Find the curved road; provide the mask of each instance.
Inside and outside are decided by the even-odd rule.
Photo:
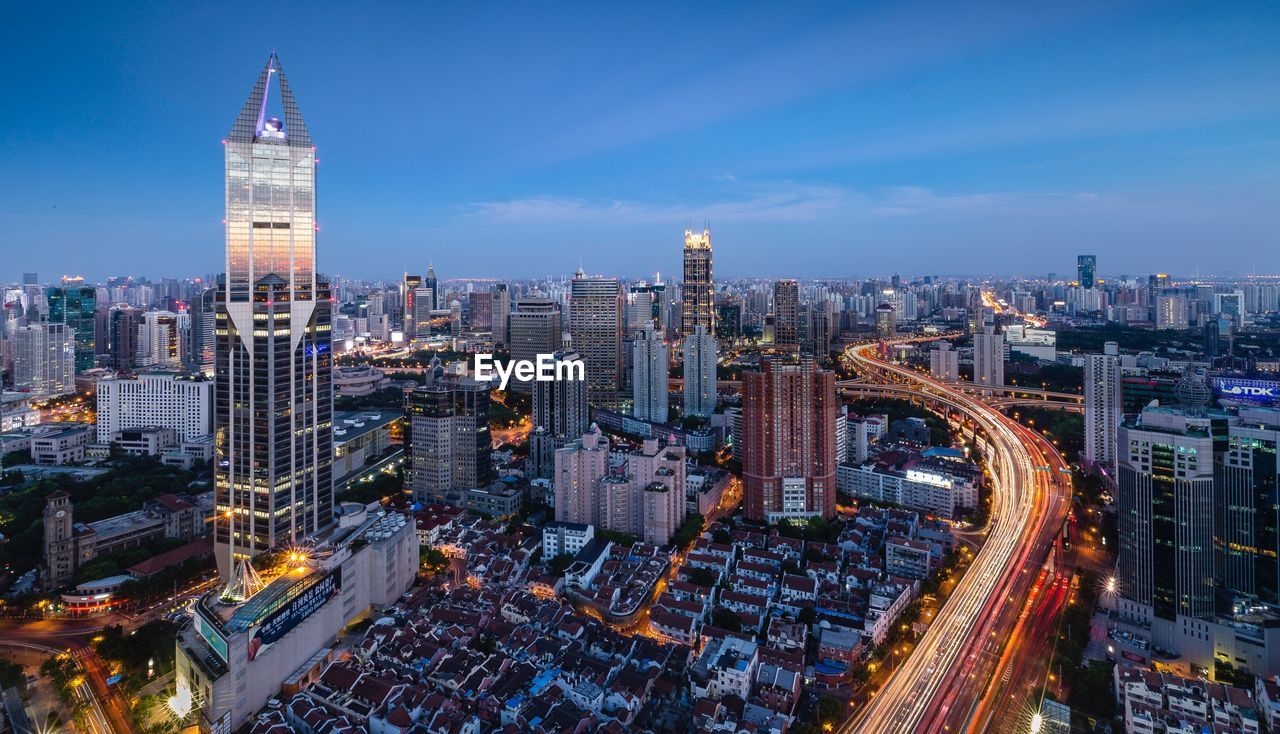
[[[991,448],[987,464],[992,475],[992,510],[986,543],[910,657],[852,720],[843,725],[841,732],[872,732],[876,734],[955,731],[953,724],[966,722],[984,692],[986,671],[983,663],[992,646],[1001,647],[1013,629],[1020,609],[1066,515],[1070,498],[1070,482],[1049,467],[1062,462],[1045,453],[1054,451],[1034,433],[979,399],[952,386],[883,360],[876,353],[876,344],[852,347],[847,354],[860,371],[879,380],[903,384],[968,416],[980,429]]]

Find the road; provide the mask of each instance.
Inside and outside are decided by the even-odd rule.
[[[1069,508],[1070,478],[1052,469],[1062,461],[1042,437],[954,385],[941,382],[908,368],[892,364],[878,357],[875,344],[852,347],[847,354],[864,376],[908,386],[915,392],[964,415],[975,424],[990,446],[986,461],[991,474],[992,504],[986,542],[955,590],[913,652],[888,681],[840,731],[849,732],[899,733],[956,731],[957,722],[966,723],[987,686],[981,668],[993,645],[998,650],[1012,635],[1027,596]]]

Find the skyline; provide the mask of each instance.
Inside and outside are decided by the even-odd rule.
[[[444,278],[567,275],[581,259],[589,272],[631,276],[678,273],[682,229],[709,220],[717,241],[716,276],[844,277],[906,271],[924,260],[936,274],[1072,272],[1076,253],[1097,253],[1101,274],[1165,271],[1235,276],[1274,266],[1254,253],[1274,244],[1280,136],[1279,50],[1267,42],[1280,27],[1280,9],[1260,2],[1220,9],[1191,4],[1096,4],[1048,11],[991,3],[958,16],[947,6],[918,2],[909,7],[828,8],[807,18],[771,17],[764,6],[727,11],[660,8],[641,18],[622,10],[579,12],[508,7],[489,12],[407,11],[399,23],[372,12],[340,37],[329,8],[295,24],[293,38],[267,38],[276,21],[245,28],[232,14],[190,9],[95,9],[56,23],[39,21],[40,8],[23,7],[14,26],[38,29],[9,44],[11,98],[24,110],[58,107],[56,113],[11,116],[0,124],[0,152],[14,173],[0,182],[0,241],[25,253],[0,271],[6,281],[35,270],[46,280],[74,272],[98,281],[115,274],[191,276],[222,270],[217,156],[243,81],[275,47],[289,68],[320,151],[322,272],[353,278],[386,278],[433,263]],[[148,264],[127,274],[114,267],[122,255]],[[292,11],[282,4],[254,10],[271,21]],[[602,27],[626,27],[626,33],[580,33]]]

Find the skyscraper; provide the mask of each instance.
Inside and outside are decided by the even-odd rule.
[[[896,337],[896,313],[892,305],[887,302],[881,302],[875,311],[875,321],[876,337],[881,340],[888,340]]]
[[[439,290],[438,280],[432,264],[429,264],[427,274],[423,285],[430,290],[430,309],[433,310],[442,308],[443,299]]]
[[[118,303],[109,310],[107,320],[107,336],[109,343],[109,365],[117,372],[126,372],[132,370],[137,361],[137,348],[139,332],[144,313],[142,309]]]
[[[141,367],[175,369],[181,366],[181,353],[177,314],[167,311],[149,311],[143,313],[138,335],[136,364]]]
[[[800,320],[799,285],[795,279],[785,279],[774,282],[774,341],[777,346],[792,350],[799,349],[801,333]]]
[[[96,320],[95,315],[96,289],[91,287],[63,285],[50,287],[47,292],[48,312],[48,320],[55,323],[62,323],[74,330],[75,346],[75,372],[81,372],[93,368],[95,363],[96,339]]]
[[[1097,258],[1096,255],[1078,255],[1078,283],[1080,288],[1090,289],[1095,287],[1096,283],[1095,275]]]
[[[193,301],[189,310],[191,317],[191,336],[192,342],[189,352],[188,364],[192,370],[212,375],[214,370],[215,333],[217,288],[207,288],[200,292],[197,298]]]
[[[643,334],[635,339],[633,346],[634,383],[633,388],[633,416],[641,420],[665,423],[669,418],[668,377],[670,360],[668,346],[661,334],[655,331],[650,323],[644,330]]]
[[[1121,393],[1121,377],[1117,342],[1105,342],[1104,354],[1086,354],[1084,380],[1085,394],[1084,449],[1086,462],[1103,467],[1114,476],[1116,465],[1116,439],[1118,426],[1123,416]]]
[[[243,597],[248,589],[231,578],[238,562],[268,549],[298,542],[331,525],[333,515],[331,303],[328,281],[316,273],[315,150],[277,56],[272,52],[225,142],[226,184],[226,277],[220,288],[217,307],[215,416],[217,517],[214,549],[229,598]],[[283,119],[267,116],[273,87],[283,111]]]
[[[14,386],[15,390],[55,396],[75,392],[75,352],[74,331],[64,324],[44,322],[17,328],[14,335]]]
[[[973,336],[973,347],[974,375],[973,380],[975,384],[991,386],[1004,386],[1004,333],[996,333],[994,326],[987,326]]]
[[[958,352],[951,348],[950,342],[938,341],[930,351],[930,373],[933,378],[945,381],[955,381],[959,379],[958,360]]]
[[[489,385],[465,377],[446,376],[437,358],[425,374],[427,381],[424,386],[413,390],[407,398],[405,439],[407,448],[406,487],[418,502],[439,502],[462,505],[461,491],[485,486],[495,478],[491,457],[492,445],[489,427],[490,407]]]
[[[700,234],[686,229],[684,237],[683,268],[682,315],[681,334],[691,333],[698,326],[703,326],[708,333],[715,334],[715,294],[712,267],[712,250],[710,228],[705,228]]]
[[[554,469],[554,452],[579,438],[587,431],[589,424],[589,412],[585,380],[548,380],[534,382],[531,415],[533,430],[530,435],[529,473],[532,477],[548,479],[552,477]],[[555,362],[576,362],[581,360],[580,354],[572,350],[563,350],[553,353]],[[560,374],[558,364],[555,374]]]
[[[513,361],[535,361],[538,354],[552,354],[560,347],[562,340],[561,308],[552,300],[545,298],[522,298],[517,304],[517,309],[505,320],[508,324],[508,347]],[[531,391],[533,382],[516,379],[513,373],[508,389],[526,393]]]
[[[511,299],[509,290],[507,285],[503,283],[493,285],[491,292],[492,329],[494,344],[509,345],[509,319],[511,312]]]
[[[581,354],[585,363],[589,401],[593,406],[612,408],[617,406],[622,373],[622,289],[616,278],[588,277],[580,267],[571,283],[569,325],[573,348]]]
[[[837,457],[835,436],[838,405],[834,373],[817,368],[812,358],[804,355],[797,360],[765,359],[759,371],[748,371],[743,374],[743,478],[745,514],[748,519],[767,522],[814,517],[830,518],[835,514]]]
[[[709,417],[714,413],[717,401],[717,339],[708,333],[704,327],[699,326],[691,333],[685,336],[683,343],[683,366],[684,416]]]
[[[401,326],[403,335],[406,341],[411,340],[415,335],[415,304],[417,296],[417,290],[423,286],[423,278],[419,275],[412,275],[405,272],[400,285],[402,310],[401,317]]]

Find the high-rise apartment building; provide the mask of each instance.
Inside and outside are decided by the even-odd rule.
[[[1118,427],[1123,416],[1121,393],[1121,377],[1118,346],[1116,342],[1105,342],[1103,354],[1090,354],[1085,356],[1084,380],[1085,396],[1084,447],[1085,459],[1087,463],[1105,468],[1108,473],[1114,476],[1116,465],[1116,440]]]
[[[703,326],[708,333],[715,333],[715,294],[712,264],[712,249],[710,228],[705,228],[700,234],[686,229],[684,236],[681,334],[691,333],[696,326]]]
[[[745,514],[748,519],[770,522],[818,517],[830,518],[835,514],[837,458],[835,436],[836,421],[839,413],[834,374],[817,368],[812,358],[803,356],[794,360],[764,359],[760,371],[748,371],[743,374],[743,475]]]
[[[1161,295],[1156,297],[1156,328],[1162,330],[1170,329],[1177,330],[1184,330],[1189,327],[1190,319],[1189,314],[1190,306],[1186,297],[1179,295]]]
[[[118,431],[155,426],[174,430],[184,442],[208,437],[213,431],[213,383],[202,375],[185,376],[172,372],[149,372],[130,378],[103,379],[96,383],[97,441],[107,444]]]
[[[611,453],[608,439],[602,436],[597,427],[592,426],[588,431],[556,452],[554,477],[556,520],[591,525],[634,535],[647,543],[667,544],[685,519],[684,492],[686,451],[683,447],[662,446],[657,439],[647,439],[638,450]]]
[[[75,345],[73,329],[61,323],[44,322],[16,328],[13,340],[13,381],[15,390],[54,396],[75,392]]]
[[[508,348],[513,361],[536,361],[538,354],[552,354],[560,348],[562,341],[562,323],[560,306],[550,299],[529,297],[520,299],[515,310],[505,320],[508,325]],[[509,385],[509,389],[522,392],[531,392],[533,381],[517,380],[513,373]],[[495,320],[498,315],[495,311]]]
[[[623,298],[621,284],[614,278],[590,277],[580,268],[571,282],[569,306],[569,328],[573,348],[581,354],[585,364],[589,402],[594,406],[613,409],[617,406],[621,384],[623,359],[622,348],[622,322]]]
[[[1077,280],[1080,288],[1091,289],[1095,287],[1096,283],[1096,265],[1097,259],[1096,255],[1079,255],[1077,259],[1078,276]]]
[[[489,426],[490,410],[489,385],[464,377],[445,374],[437,359],[426,373],[427,381],[424,386],[413,390],[407,397],[405,442],[407,448],[406,489],[411,491],[416,501],[463,505],[462,491],[487,486],[495,477],[491,456],[492,444]]]
[[[1004,334],[996,331],[994,326],[987,326],[973,335],[974,384],[993,386],[1004,386]]]
[[[796,351],[800,347],[801,336],[799,282],[793,279],[784,279],[774,283],[774,342],[777,346]]]
[[[959,379],[958,352],[952,348],[951,342],[941,341],[936,343],[930,351],[930,373],[933,378],[940,380],[953,382]]]
[[[708,333],[704,327],[699,326],[685,336],[683,343],[683,374],[684,416],[708,418],[714,413],[718,399],[717,384],[718,342],[714,336]]]
[[[316,272],[315,149],[276,54],[272,53],[225,141],[226,209],[226,277],[219,290],[216,317],[215,386],[216,510],[224,520],[215,525],[215,552],[223,579],[230,579],[238,562],[275,547],[298,542],[329,526],[333,518],[333,476],[331,312],[329,282]],[[283,111],[283,119],[267,115],[273,92]],[[232,580],[226,591],[229,598],[242,597],[246,589]]]
[[[554,469],[554,452],[567,444],[581,437],[589,428],[589,411],[585,380],[548,380],[533,382],[533,389],[531,417],[533,429],[530,435],[529,475],[534,478],[551,479]],[[554,353],[555,374],[561,374],[559,363],[581,362],[581,357],[576,351],[562,350]]]
[[[75,346],[75,361],[74,368],[77,373],[93,368],[95,363],[96,343],[96,289],[92,287],[65,285],[48,287],[47,294],[48,320],[55,323],[62,323],[74,330]]]
[[[641,420],[666,423],[669,417],[669,405],[668,394],[670,357],[668,345],[660,333],[650,323],[633,342],[633,416]]]

